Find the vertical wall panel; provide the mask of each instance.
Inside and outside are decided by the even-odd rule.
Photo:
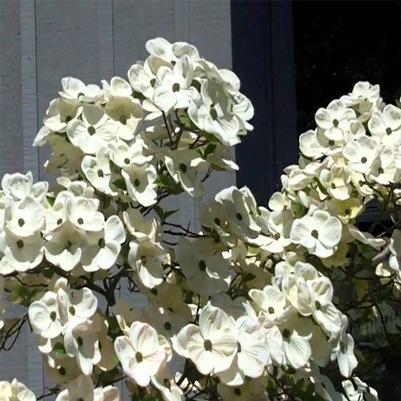
[[[39,120],[42,119],[50,100],[57,96],[60,86],[61,77],[72,76],[77,77],[87,83],[99,83],[100,79],[108,77],[101,75],[106,72],[103,67],[108,64],[105,58],[108,51],[100,53],[99,49],[102,43],[102,34],[109,35],[110,28],[103,29],[104,18],[98,25],[98,17],[104,17],[106,10],[102,9],[98,15],[98,5],[108,7],[101,1],[97,2],[86,0],[75,1],[63,0],[54,1],[50,0],[36,0],[36,26],[38,105]],[[40,161],[41,167],[48,156],[48,150],[40,148]],[[110,37],[106,37],[106,41],[110,41]]]
[[[138,60],[143,60],[146,56],[145,42],[149,39],[159,36],[164,37],[169,40],[174,40],[174,9],[172,0],[113,0],[113,7],[114,35],[114,46],[115,74],[126,78],[128,68]]]
[[[38,170],[39,166],[38,153],[38,149],[31,146],[36,135],[38,126],[37,121],[37,86],[36,63],[36,30],[35,7],[34,1],[22,1],[20,8],[21,48],[21,71],[22,115],[22,125],[24,165],[24,170],[32,172],[35,180],[38,179]]]
[[[23,148],[22,125],[21,92],[21,72],[20,68],[21,62],[20,12],[20,2],[12,0],[2,0],[0,3],[0,139],[1,143],[0,150],[0,173],[1,177],[5,173],[23,169]]]
[[[21,57],[20,2],[12,0],[1,0],[0,5],[0,144],[0,177],[6,173],[24,170],[24,150],[22,118],[21,67]],[[26,383],[27,377],[26,367],[27,361],[25,352],[26,346],[26,329],[21,332],[18,340],[13,349],[7,352],[0,352],[0,380],[7,380],[17,377]],[[21,311],[17,307],[7,306],[7,320],[18,316]]]

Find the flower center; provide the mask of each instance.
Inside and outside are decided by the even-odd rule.
[[[212,343],[211,341],[207,339],[206,341],[205,339],[203,346],[204,344],[204,349],[207,351],[211,351],[212,349]]]
[[[180,89],[180,84],[178,83],[174,83],[172,86],[172,91],[174,92],[178,92]]]
[[[365,164],[367,162],[367,158],[366,157],[362,157],[361,159],[361,163]]]
[[[95,134],[96,130],[93,126],[89,126],[87,130],[90,135],[91,135]]]
[[[136,352],[135,357],[136,361],[139,363],[141,363],[143,360],[143,356],[141,352]]]
[[[18,224],[21,228],[25,223],[25,220],[21,218],[19,218],[18,220]]]
[[[338,127],[339,123],[340,122],[336,119],[333,119],[332,124],[333,122],[333,125],[335,128]]]
[[[16,243],[17,247],[21,249],[22,248],[24,247],[24,242],[22,240],[18,240]]]
[[[53,310],[50,314],[50,318],[53,322],[54,321],[57,319],[57,313],[54,311]]]
[[[289,339],[290,335],[290,331],[286,328],[284,330],[283,328],[282,335],[286,340]]]
[[[201,271],[205,271],[206,269],[206,264],[204,260],[200,260],[198,264],[198,266]]]
[[[83,341],[82,337],[77,337],[77,342],[78,346],[82,346],[83,345]]]
[[[318,231],[315,229],[311,231],[311,236],[316,239],[318,239],[319,235]]]
[[[179,166],[179,168],[182,173],[186,173],[187,171],[187,167],[184,163],[180,163]]]

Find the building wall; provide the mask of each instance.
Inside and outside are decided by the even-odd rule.
[[[0,0],[0,178],[4,173],[30,170],[36,179],[47,179],[42,166],[48,155],[48,149],[31,147],[32,141],[41,125],[41,121],[50,100],[56,96],[63,76],[75,76],[86,82],[98,83],[102,79],[108,80],[115,75],[126,76],[126,72],[133,63],[145,57],[146,53],[144,46],[147,39],[160,35],[171,41],[187,41],[196,45],[202,55],[222,67],[231,67],[231,23],[230,0]],[[0,352],[0,380],[9,380],[16,377],[34,390],[37,396],[47,392],[46,387],[52,384],[45,379],[40,355],[29,327],[25,327],[13,349],[7,352]],[[195,218],[197,205],[182,195],[179,200],[182,211],[179,218],[183,223],[190,220],[196,224]],[[231,175],[221,174],[208,184],[208,193],[213,194],[221,187],[234,184],[236,178]],[[18,316],[22,310],[14,307],[10,309],[8,317]]]

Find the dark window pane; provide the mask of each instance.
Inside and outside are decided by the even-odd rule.
[[[314,115],[317,108],[326,106],[331,100],[351,91],[355,82],[365,79],[373,84],[380,84],[382,95],[385,102],[393,102],[401,96],[401,53],[400,49],[401,39],[401,2],[331,2],[325,1],[313,2],[295,1],[293,5],[297,100],[299,133],[315,126]]]

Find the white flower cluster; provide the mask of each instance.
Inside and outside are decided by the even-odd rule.
[[[55,186],[49,189],[45,182],[33,183],[31,173],[7,175],[3,177],[0,199],[0,296],[7,294],[10,301],[27,306],[29,321],[59,401],[120,401],[116,382],[124,381],[132,400],[173,401],[231,400],[278,401],[307,400],[378,401],[377,392],[356,376],[355,327],[374,309],[376,314],[384,304],[390,310],[401,295],[401,233],[400,229],[401,113],[399,107],[383,104],[378,87],[360,81],[351,93],[316,111],[316,128],[300,135],[300,162],[286,168],[282,177],[282,190],[273,194],[265,208],[258,205],[249,188],[229,187],[219,192],[211,202],[200,204],[200,230],[196,232],[170,218],[175,211],[164,209],[162,199],[184,192],[193,197],[202,197],[203,183],[213,171],[238,169],[232,158],[232,148],[251,128],[252,104],[240,91],[240,83],[236,75],[201,58],[196,48],[184,42],[171,43],[159,38],[147,42],[148,58],[130,67],[127,80],[116,77],[97,86],[70,77],[63,79],[59,97],[51,102],[35,145],[50,144],[53,156],[46,164],[49,170],[61,170]],[[390,223],[378,234],[382,221],[376,222],[369,232],[362,230],[359,217],[374,200]],[[6,401],[35,401],[33,394],[15,380],[12,384],[1,382]]]
[[[106,323],[101,315],[97,313],[97,298],[90,289],[84,287],[82,290],[70,290],[65,279],[61,278],[55,284],[55,291],[48,291],[38,300],[33,302],[29,307],[29,320],[33,330],[38,336],[39,348],[46,358],[48,368],[53,370],[53,375],[60,376],[60,380],[75,378],[80,374],[91,375],[95,365],[102,369],[109,369],[112,362],[113,353],[109,354],[113,344],[107,334],[107,328]],[[67,365],[76,367],[71,369]]]
[[[112,215],[105,221],[104,215],[99,211],[100,201],[95,197],[93,188],[81,181],[73,182],[62,179],[58,180],[64,186],[54,199],[47,194],[48,184],[44,182],[33,184],[31,173],[24,175],[18,173],[5,175],[2,181],[1,202],[0,253],[0,274],[7,275],[17,272],[25,272],[41,264],[45,260],[67,272],[78,266],[86,272],[93,272],[110,269],[116,261],[120,251],[121,245],[125,240],[125,231],[122,223],[118,216]]]
[[[160,195],[158,184],[177,187],[196,197],[202,195],[202,178],[209,169],[237,169],[236,164],[231,160],[230,147],[240,142],[240,138],[253,128],[248,122],[253,116],[253,105],[240,91],[239,78],[229,70],[218,68],[213,64],[200,57],[195,47],[183,42],[171,44],[164,39],[158,38],[147,42],[148,58],[142,63],[135,64],[128,70],[128,81],[120,77],[113,77],[110,82],[102,81],[102,86],[86,85],[78,79],[70,77],[62,79],[62,89],[59,93],[60,97],[51,102],[44,119],[44,125],[35,140],[36,145],[50,144],[54,154],[46,166],[51,170],[59,168],[71,177],[83,176],[102,194],[146,207],[156,204]]]

